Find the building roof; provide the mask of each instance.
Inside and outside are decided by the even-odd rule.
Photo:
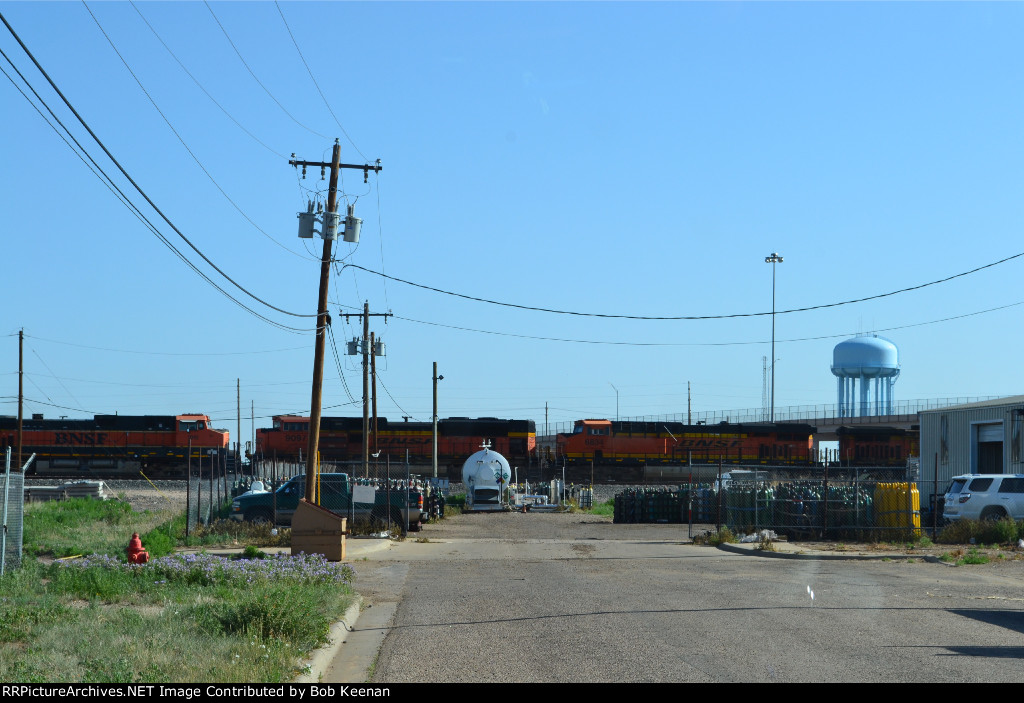
[[[944,412],[952,410],[958,410],[979,409],[993,407],[1024,405],[1024,395],[1013,395],[989,400],[950,406],[925,410],[921,410],[919,414]]]

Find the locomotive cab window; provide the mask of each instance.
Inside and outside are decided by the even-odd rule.
[[[185,420],[179,422],[179,431],[191,432],[200,429],[204,429],[205,424],[197,421],[183,421]]]

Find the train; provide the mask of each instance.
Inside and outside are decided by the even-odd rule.
[[[557,434],[553,450],[548,442],[541,453],[548,462],[570,466],[582,464],[636,466],[720,463],[730,465],[821,466],[824,458],[816,448],[817,428],[808,424],[792,423],[731,423],[687,425],[679,422],[615,421],[604,419],[584,419],[575,422],[571,433]],[[905,467],[909,457],[918,456],[919,430],[887,427],[843,427],[836,430],[840,448],[830,458],[830,462],[846,466]]]
[[[539,470],[543,479],[556,475],[555,467],[603,467],[593,478],[622,481],[635,476],[639,467],[709,464],[822,467],[822,455],[817,449],[818,428],[800,423],[721,423],[716,425],[586,419],[575,421],[573,431],[538,441],[533,420],[452,417],[438,420],[438,464],[452,476],[467,458],[486,444],[518,467]],[[190,465],[194,474],[201,466],[229,464],[229,431],[214,428],[209,416],[200,412],[177,415],[96,415],[90,419],[45,419],[39,414],[23,421],[22,460],[37,454],[28,474],[41,477],[138,478],[183,479]],[[837,428],[839,447],[828,459],[831,465],[900,468],[919,453],[919,429],[853,426]],[[416,464],[431,464],[433,427],[430,422],[391,422],[384,416],[370,422],[369,451]],[[249,458],[302,463],[308,450],[309,416],[275,415],[269,428],[256,429],[256,449]],[[321,421],[319,448],[321,462],[352,462],[362,460],[363,417],[324,417]],[[17,419],[0,416],[0,449],[17,446]]]
[[[813,453],[815,428],[808,424],[785,423],[751,423],[707,425],[689,425],[678,422],[657,422],[617,421],[602,419],[585,419],[574,422],[573,432],[556,435],[555,460],[566,464],[583,463],[637,465],[698,463],[811,465],[814,461]]]
[[[907,429],[887,427],[843,427],[837,428],[836,434],[839,438],[838,463],[852,466],[865,465],[895,467],[906,466],[909,457],[919,457],[920,429]]]
[[[191,464],[193,471],[204,464],[221,466],[227,459],[229,431],[214,428],[208,415],[199,412],[163,416],[96,415],[91,419],[45,419],[39,414],[22,421],[22,462],[33,454],[37,456],[26,473],[39,477],[140,478],[140,473],[149,478],[184,478]],[[16,417],[0,416],[0,452],[7,447],[17,451],[18,422]]]
[[[507,457],[511,462],[525,465],[534,459],[536,444],[536,426],[533,420],[455,417],[438,420],[438,465],[455,469],[460,467],[467,457],[479,450],[485,442],[495,451]],[[369,453],[382,452],[393,460],[405,460],[406,455],[413,464],[431,463],[433,450],[433,427],[431,422],[406,421],[390,423],[386,417],[379,417],[369,423]],[[263,459],[298,461],[308,452],[309,416],[279,415],[272,418],[272,427],[256,430],[256,455]],[[321,421],[318,448],[321,461],[341,462],[361,460],[363,455],[363,417],[322,417]]]

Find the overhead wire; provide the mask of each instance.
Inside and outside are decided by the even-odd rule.
[[[305,329],[286,326],[262,315],[239,301],[218,285],[172,244],[125,194],[63,123],[20,71],[7,54],[0,49],[0,53],[53,118],[68,135],[78,148],[72,147],[68,141],[5,71],[3,72],[15,87],[51,128],[93,173],[161,242],[187,266],[223,295],[240,307],[263,321],[285,331],[301,333],[309,333]],[[131,183],[141,192],[141,190],[108,151],[53,82],[7,21],[1,12],[0,18],[28,56],[68,107]],[[142,194],[158,213],[162,214],[143,192]]]
[[[301,258],[305,258],[284,245],[260,227],[228,194],[196,155],[171,122],[141,81],[117,47],[98,19],[89,7],[86,0],[81,1],[110,45],[139,87],[186,151],[221,194],[254,228],[279,247]]]
[[[256,82],[289,118],[299,126],[317,136],[327,140],[327,137],[298,121],[270,91],[260,80],[244,58],[208,2],[204,0],[204,3],[212,16],[245,68]]]
[[[298,54],[320,96],[331,115],[346,138],[356,151],[366,162],[370,160],[359,149],[338,119],[315,78],[309,64],[307,63],[278,2],[275,0],[275,4],[287,31]]]
[[[332,327],[328,325],[329,336],[337,370],[345,392],[350,401],[356,401],[352,394],[343,371],[339,353],[337,349],[336,342]]]
[[[577,339],[539,336],[464,327],[394,315],[395,320],[399,320],[475,333],[532,340],[582,344],[639,347],[712,347],[743,346],[767,344],[765,340],[715,342],[639,342]],[[888,332],[924,326],[957,320],[1024,305],[1024,301],[1019,301],[1014,303],[948,317],[927,321],[874,329],[873,332]],[[855,332],[844,333],[785,339],[777,339],[775,343],[786,343],[832,339],[855,336]]]
[[[75,402],[80,405],[82,404],[67,387],[63,382],[47,364],[34,348],[29,347],[32,352],[48,371],[49,371],[71,398]]]
[[[265,149],[283,159],[287,160],[287,156],[275,150],[260,139],[244,126],[222,105],[212,95],[198,80],[171,49],[154,27],[143,14],[134,0],[128,0],[132,6],[146,25],[179,66],[194,83],[213,103],[219,109],[241,130]]]
[[[174,352],[129,350],[86,345],[40,337],[33,335],[25,334],[25,338],[35,339],[46,342],[94,350],[112,352],[143,355],[166,356],[228,356],[273,353],[306,349],[306,346],[263,350],[250,350],[234,352]]]
[[[415,420],[419,421],[414,417],[400,405],[390,392],[386,385],[384,383],[379,374],[376,375],[377,379],[380,383],[389,397],[398,409],[402,412],[403,416],[408,416]]]
[[[354,268],[390,280],[438,293],[467,300],[529,311],[575,316],[611,319],[624,319],[658,321],[708,320],[717,319],[729,319],[790,314],[830,308],[884,298],[944,283],[985,270],[1024,256],[1024,252],[1020,252],[972,269],[929,282],[892,291],[838,302],[773,311],[708,315],[657,316],[649,315],[632,315],[570,311],[504,302],[445,290],[392,276],[351,263],[344,264],[342,268]]]

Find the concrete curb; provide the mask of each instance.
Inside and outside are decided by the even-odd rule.
[[[796,548],[789,544],[785,549],[777,551],[769,551],[756,549],[754,544],[744,544],[722,543],[717,546],[720,550],[736,554],[769,558],[816,560],[862,560],[866,561],[901,560],[919,559],[926,562],[940,564],[947,564],[935,556],[922,554],[898,554],[894,553],[876,554],[826,553],[818,551],[792,551]]]
[[[314,651],[306,658],[300,662],[299,667],[308,667],[308,673],[301,674],[294,679],[294,683],[318,683],[321,679],[328,666],[338,654],[347,637],[348,633],[352,630],[360,614],[363,600],[361,595],[356,594],[354,603],[347,610],[341,621],[334,623],[329,630],[329,643]]]

